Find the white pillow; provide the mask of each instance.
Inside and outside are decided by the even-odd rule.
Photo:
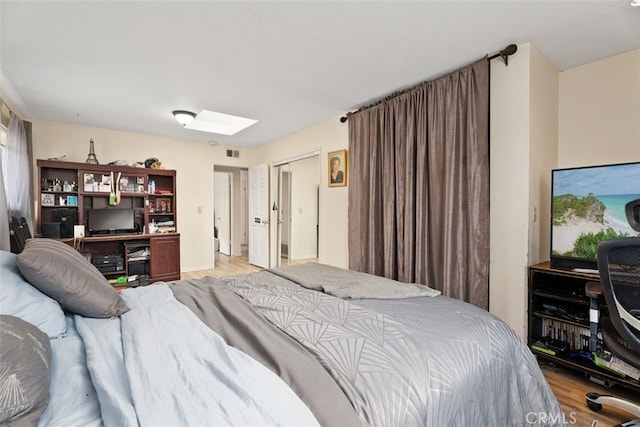
[[[51,338],[56,338],[66,334],[66,325],[64,313],[57,301],[49,297],[31,285],[21,274],[16,264],[16,254],[0,250],[0,314],[18,317],[36,326]]]

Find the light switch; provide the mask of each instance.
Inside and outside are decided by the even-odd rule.
[[[84,238],[85,236],[85,229],[84,225],[74,225],[74,238]]]

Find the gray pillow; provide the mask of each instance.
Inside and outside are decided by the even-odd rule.
[[[8,315],[0,315],[0,367],[0,408],[0,425],[35,425],[47,406],[49,401],[51,350],[49,340],[46,334],[33,325],[19,318]]]
[[[77,251],[68,245],[57,240],[44,238],[36,238],[27,240],[25,248],[16,258],[17,265],[24,277],[35,287],[58,302],[66,310],[88,317],[105,318],[116,317],[130,310],[115,289],[107,282],[105,277],[83,256]]]

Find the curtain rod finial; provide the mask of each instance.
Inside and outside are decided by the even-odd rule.
[[[515,44],[510,44],[501,51],[499,52],[499,56],[504,60],[505,64],[505,66],[508,66],[508,57],[516,53],[517,51],[517,45]]]
[[[343,116],[340,118],[340,122],[343,123],[345,123],[348,119],[348,117],[347,116]]]

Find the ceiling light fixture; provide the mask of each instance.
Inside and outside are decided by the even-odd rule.
[[[631,0],[630,3],[631,6],[636,7],[640,7],[640,0]]]
[[[196,115],[195,113],[189,111],[183,110],[176,110],[172,112],[172,113],[177,121],[184,126],[188,125],[190,123],[195,119]]]

